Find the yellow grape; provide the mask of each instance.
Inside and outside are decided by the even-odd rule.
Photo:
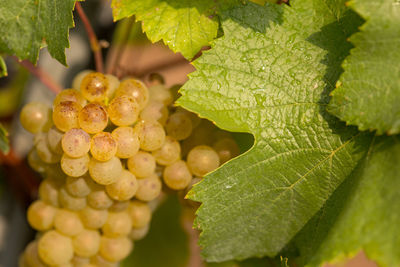
[[[201,145],[193,148],[189,153],[187,157],[187,163],[191,172],[195,175],[202,177],[208,173],[214,170],[219,167],[220,160],[217,152],[210,147],[205,145]]]
[[[139,109],[141,110],[147,105],[149,98],[149,93],[147,88],[143,83],[138,80],[134,79],[126,79],[120,83],[119,87],[116,91],[116,96],[126,95],[134,98],[138,104],[139,105]]]
[[[113,204],[113,200],[109,197],[104,189],[104,187],[101,187],[103,188],[97,190],[93,190],[87,197],[87,198],[88,206],[89,204],[92,208],[99,209],[108,209]]]
[[[93,157],[94,158],[99,161],[107,161],[114,157],[117,151],[117,143],[110,133],[106,132],[100,132],[93,136],[91,140],[90,141],[90,151]]]
[[[37,133],[41,131],[45,131],[47,129],[51,126],[50,121],[51,113],[51,109],[47,106],[41,103],[36,102],[32,102],[24,106],[20,114],[20,121],[23,127],[28,131],[32,133]]]
[[[240,151],[238,146],[234,140],[230,138],[224,138],[219,140],[213,144],[213,148],[217,153],[220,159],[221,164],[222,164],[231,159],[239,155]]]
[[[79,113],[79,124],[81,128],[85,131],[90,134],[94,134],[103,131],[106,127],[108,123],[108,116],[106,111],[104,107],[101,105],[97,103],[90,103],[83,107]]]
[[[102,227],[106,221],[108,216],[108,212],[105,208],[104,210],[95,209],[89,206],[87,206],[79,212],[81,220],[86,228],[91,229],[98,229]]]
[[[192,178],[192,174],[191,174],[187,165],[183,160],[179,160],[172,164],[167,166],[164,170],[163,174],[163,178],[166,185],[170,188],[176,190],[181,190],[187,187],[189,184]]]
[[[55,125],[58,129],[64,132],[65,132],[73,128],[79,128],[79,126],[78,115],[82,108],[78,103],[70,101],[64,101],[58,104],[59,105],[54,106],[52,119]]]
[[[54,230],[52,230],[43,234],[38,243],[38,252],[40,257],[42,261],[51,266],[58,265],[66,264],[72,259],[73,255],[73,247],[71,238],[63,235]]]
[[[191,134],[193,128],[191,119],[190,118],[186,113],[181,112],[177,112],[177,113],[172,114],[168,119],[165,126],[167,134],[177,140],[183,140],[189,137]]]
[[[126,236],[130,233],[132,226],[132,222],[131,217],[127,214],[129,213],[122,211],[124,212],[109,212],[108,217],[106,222],[102,227],[102,231],[104,236],[109,237],[113,237],[113,238]]]
[[[135,241],[137,241],[143,239],[147,234],[149,230],[150,226],[150,224],[148,224],[143,227],[139,228],[132,228],[130,234],[129,233],[129,238]]]
[[[127,162],[127,166],[130,172],[132,172],[135,176],[139,178],[143,178],[149,176],[153,173],[154,173],[156,167],[156,163],[155,159],[153,155],[147,152],[141,151],[137,152],[133,157],[129,158]]]
[[[53,102],[53,107],[65,101],[70,101],[78,103],[81,107],[85,106],[87,102],[80,92],[74,89],[65,89],[58,93]]]
[[[111,212],[119,212],[124,211],[128,208],[130,201],[114,201],[112,205],[113,206],[110,206],[108,210]]]
[[[127,212],[130,216],[132,223],[132,227],[135,228],[140,228],[144,227],[149,224],[152,216],[152,213],[150,208],[148,204],[140,201],[134,200],[133,202],[132,200],[128,208]]]
[[[96,160],[95,158],[91,158],[90,162],[89,163],[89,172],[93,180],[102,185],[105,185],[110,184],[115,182],[122,171],[122,165],[120,159],[116,157],[113,157],[109,160],[104,162]]]
[[[71,196],[66,190],[65,188],[61,188],[59,192],[59,201],[62,207],[63,207],[67,209],[75,211],[83,209],[86,205],[86,199],[84,198],[79,198]]]
[[[68,176],[65,183],[65,187],[68,192],[71,196],[78,197],[86,197],[91,191],[91,184],[93,184],[94,183],[92,179],[87,175],[83,175],[85,176],[77,177],[72,177]]]
[[[68,176],[77,177],[83,176],[87,171],[90,160],[90,158],[87,153],[81,157],[77,158],[73,158],[69,156],[66,154],[63,155],[61,159],[61,167],[64,173],[68,175]]]
[[[152,151],[156,150],[160,148],[164,142],[166,134],[165,133],[163,126],[159,123],[155,121],[146,121],[142,120],[137,123],[134,128],[135,132],[137,132],[139,137],[140,144],[140,148],[143,150],[148,151]]]
[[[26,247],[23,254],[23,263],[26,264],[22,266],[31,267],[46,267],[46,265],[40,258],[38,252],[38,242],[36,241],[31,241]]]
[[[111,122],[117,126],[128,126],[132,124],[137,121],[139,113],[140,112],[138,103],[136,102],[134,98],[124,95],[113,98],[111,102],[108,107],[108,114]]]
[[[201,122],[202,121],[200,117],[196,114],[185,109],[181,107],[177,107],[176,109],[176,113],[183,113],[189,117],[192,123],[192,127],[193,129],[197,127]]]
[[[73,88],[78,91],[80,91],[80,86],[83,79],[87,74],[95,72],[92,70],[82,70],[84,71],[80,71],[77,75],[76,74],[72,82],[72,88]]]
[[[161,148],[160,147],[158,150],[151,152],[154,157],[157,163],[161,165],[169,165],[180,159],[181,148],[179,142],[178,142],[173,138],[169,136],[167,136],[164,143]]]
[[[55,207],[59,206],[58,194],[60,186],[54,181],[54,179],[47,178],[42,181],[39,186],[38,193],[40,199],[46,203]]]
[[[89,230],[85,229],[73,238],[73,245],[75,254],[82,257],[86,257],[88,258],[93,256],[97,254],[99,250],[100,246],[100,235],[98,231],[94,230]]]
[[[119,263],[117,262],[112,262],[108,261],[98,254],[97,254],[90,259],[92,264],[95,266],[93,267],[118,267],[119,265]]]
[[[166,106],[170,105],[173,101],[173,97],[171,92],[165,86],[160,84],[161,85],[156,85],[149,87],[149,97],[150,101],[154,101],[163,103]]]
[[[49,147],[51,151],[57,154],[63,154],[63,150],[61,145],[61,141],[64,134],[63,132],[59,130],[54,126],[52,126],[47,133],[47,142]]]
[[[29,223],[35,230],[42,231],[48,230],[53,226],[54,218],[54,217],[56,213],[56,209],[53,207],[40,200],[37,200],[31,204],[28,209],[27,214],[27,218]]]
[[[62,138],[61,145],[62,143],[62,148],[65,154],[67,154],[69,157],[78,158],[83,156],[89,151],[90,147],[90,136],[84,130],[80,129],[73,128],[66,132]]]
[[[41,133],[37,133],[34,138],[34,142],[37,154],[42,161],[46,163],[51,164],[59,162],[61,158],[61,155],[59,154],[54,153],[50,148],[48,141],[47,134],[42,132]]]
[[[119,127],[115,129],[114,129],[112,133],[111,134],[114,139],[117,143],[117,149],[116,156],[120,158],[129,158],[133,156],[138,152],[140,145],[139,139],[137,133],[135,133],[132,127]]]
[[[42,173],[46,171],[47,164],[43,161],[41,159],[38,154],[35,147],[28,153],[27,161],[28,159],[28,164],[31,168],[37,172]]]
[[[106,260],[113,262],[117,262],[122,260],[128,256],[132,250],[133,248],[133,244],[127,237],[111,238],[103,236],[101,237],[99,254]]]
[[[143,109],[139,115],[140,119],[143,120],[154,120],[159,122],[160,124],[165,125],[168,118],[168,113],[169,115],[168,109],[163,103],[155,101],[150,101],[148,105]]]
[[[138,200],[145,201],[150,201],[156,198],[160,195],[162,187],[162,184],[159,178],[155,173],[150,176],[142,179],[138,179],[138,189],[135,196]]]
[[[120,84],[120,83],[119,79],[115,76],[111,74],[105,74],[106,77],[108,81],[109,85],[109,90],[107,92],[107,96],[110,100],[111,99],[114,97],[115,93],[118,88]]]
[[[70,236],[74,236],[78,234],[83,231],[84,228],[82,223],[79,217],[78,213],[64,209],[59,209],[56,213],[54,220],[54,228],[59,232],[65,235]]]
[[[94,72],[87,74],[83,79],[80,85],[80,90],[82,94],[87,100],[91,102],[95,101],[99,102],[104,101],[107,97],[108,92],[109,88],[109,83],[107,78],[104,74],[97,72]]]
[[[116,182],[113,183],[105,186],[107,192],[109,196],[115,200],[121,201],[128,200],[134,196],[136,192],[138,187],[138,183],[135,176],[130,172],[126,170],[122,170],[122,171]]]

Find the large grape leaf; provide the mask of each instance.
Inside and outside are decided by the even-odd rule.
[[[196,225],[202,230],[200,240],[204,257],[209,261],[221,261],[231,259],[242,259],[253,256],[275,256],[323,205],[328,198],[350,173],[365,153],[371,137],[346,126],[324,110],[329,100],[328,95],[341,72],[340,63],[352,47],[345,39],[354,32],[362,20],[354,13],[347,10],[342,0],[302,0],[291,3],[293,8],[268,4],[264,8],[251,3],[224,11],[222,25],[225,35],[214,43],[211,49],[193,63],[198,70],[190,75],[190,79],[181,90],[182,96],[177,103],[216,122],[219,127],[232,131],[249,132],[255,136],[255,143],[252,149],[210,174],[189,193],[190,198],[203,202],[197,213]]]
[[[203,0],[199,1],[187,0],[113,0],[112,3],[114,20],[118,20],[135,14],[137,20],[142,21],[142,26],[148,37],[152,42],[156,42],[162,39],[174,52],[180,52],[186,58],[191,59],[202,47],[208,45],[217,36],[218,26],[218,20],[215,14],[216,3],[212,0]]]
[[[74,27],[72,12],[76,0],[2,0],[0,6],[0,51],[11,55],[15,55],[21,59],[27,59],[34,63],[37,61],[40,48],[46,44],[50,55],[66,66],[65,49],[69,47],[68,32],[70,27]]]
[[[387,133],[391,134],[400,133],[400,17],[400,2],[396,0],[353,0],[349,5],[366,19],[366,23],[361,27],[361,31],[353,35],[350,39],[355,46],[350,55],[344,62],[343,66],[345,70],[332,94],[332,100],[328,109],[335,115],[350,124],[358,126],[360,130],[376,129],[378,134]]]

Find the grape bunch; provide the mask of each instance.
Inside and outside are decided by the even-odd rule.
[[[163,187],[168,192],[175,190],[185,193],[205,175],[239,154],[239,148],[228,132],[220,130],[211,123],[182,108],[173,106],[173,102],[178,96],[176,86],[169,89],[159,80],[154,80],[149,89],[141,81],[131,78],[120,81],[114,76],[85,70],[76,76],[73,82],[73,89],[64,90],[56,96],[52,108],[40,103],[29,103],[21,110],[20,121],[24,128],[34,134],[34,146],[28,156],[28,164],[43,176],[38,192],[39,199],[31,204],[27,212],[28,223],[38,232],[36,239],[27,246],[20,260],[20,266],[36,267],[41,266],[117,266],[119,262],[128,256],[133,249],[133,242],[143,238],[148,232],[153,211],[161,197]]]

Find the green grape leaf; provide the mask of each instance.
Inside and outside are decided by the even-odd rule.
[[[140,0],[113,0],[112,3],[114,20],[118,20],[135,14],[137,20],[142,21],[142,26],[148,37],[152,42],[156,42],[162,39],[174,52],[180,52],[185,57],[189,59],[193,58],[200,50],[204,46],[208,45],[217,35],[219,23],[215,13],[216,3],[212,0],[193,1],[191,0],[148,0],[144,1]]]
[[[365,159],[348,179],[338,189],[320,212],[314,217],[297,237],[295,242],[300,249],[303,261],[300,266],[319,266],[328,261],[334,262],[343,260],[347,257],[354,255],[362,249],[368,257],[383,267],[400,266],[400,230],[399,226],[400,216],[399,210],[400,202],[400,164],[400,140],[398,135],[392,137],[376,137],[373,142]]]
[[[400,2],[396,0],[385,0],[381,1],[369,0],[354,0],[349,3],[353,9],[366,19],[366,23],[361,27],[361,31],[351,36],[350,40],[355,46],[350,55],[343,63],[344,71],[337,84],[337,88],[332,92],[332,99],[328,108],[330,112],[349,124],[358,126],[360,130],[377,130],[377,134],[395,134],[400,132],[400,38]]]
[[[69,29],[74,26],[72,12],[76,0],[2,0],[0,7],[0,51],[11,55],[15,55],[21,59],[27,59],[33,63],[37,62],[39,51],[44,45],[47,45],[48,50],[52,57],[53,57],[66,66],[65,48],[69,47],[68,33]]]
[[[6,130],[5,129],[1,123],[0,126],[0,151],[6,154],[9,152],[9,145],[8,134]]]
[[[329,100],[328,95],[341,72],[340,64],[352,46],[346,40],[362,22],[355,13],[347,10],[343,1],[339,9],[337,0],[302,0],[293,2],[292,6],[267,4],[263,7],[250,3],[244,6],[237,6],[222,13],[222,25],[225,35],[216,41],[209,50],[193,63],[197,70],[190,75],[190,80],[181,88],[182,97],[178,100],[179,104],[215,122],[219,127],[232,131],[252,133],[256,138],[252,149],[208,175],[188,195],[192,199],[203,203],[197,212],[195,225],[202,230],[200,241],[205,259],[209,261],[240,260],[250,257],[275,256],[314,215],[364,156],[371,137],[346,125],[324,111]]]
[[[8,75],[7,71],[7,67],[5,62],[2,56],[0,54],[0,78],[4,76],[7,76]]]

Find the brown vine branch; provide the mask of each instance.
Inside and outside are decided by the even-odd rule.
[[[88,18],[87,17],[84,11],[79,2],[78,3],[77,1],[75,6],[78,13],[83,23],[88,36],[90,42],[91,48],[94,54],[96,70],[103,73],[104,71],[102,54],[101,47],[93,29]]]

